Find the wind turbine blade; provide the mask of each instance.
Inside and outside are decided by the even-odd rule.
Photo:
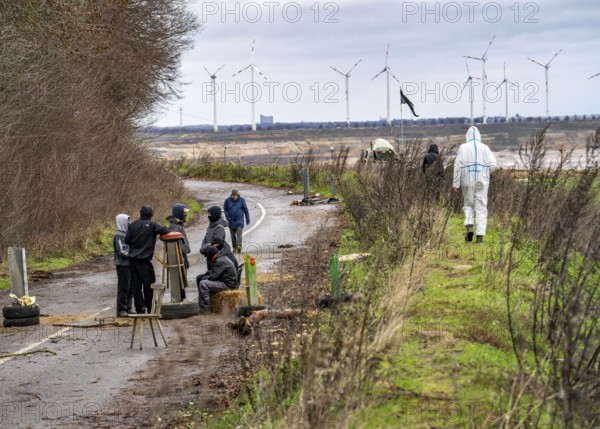
[[[345,74],[332,66],[329,67],[338,73],[344,76],[345,76]]]
[[[482,58],[485,58],[487,53],[489,49],[492,44],[492,43],[496,37],[495,35],[494,35],[488,45],[483,55],[482,54]]]
[[[464,55],[463,57],[466,58],[482,61],[483,59],[484,58],[469,56]]]
[[[209,71],[205,65],[203,65],[204,68],[209,76],[212,78],[212,75]]]
[[[462,89],[461,92],[461,96],[464,91],[464,90],[467,86],[471,80],[471,77],[469,77],[464,84]]]
[[[260,71],[255,65],[250,66],[255,70],[256,70],[258,74],[266,80],[267,80],[267,76]]]
[[[388,57],[390,44],[388,44],[387,46],[386,55],[385,66],[387,69],[388,63]]]
[[[231,76],[233,77],[243,72],[253,66],[251,65],[248,66],[238,71]]]
[[[376,78],[387,71],[387,68],[384,68],[384,69],[373,77],[372,80],[376,79]]]
[[[538,65],[540,65],[540,66],[545,68],[546,67],[545,65],[538,62],[528,57],[526,58],[528,59],[534,63]]]
[[[600,73],[598,73],[596,74],[591,76],[587,79],[591,79],[596,77],[600,75]]]
[[[471,76],[471,74],[469,68],[467,59],[465,57],[465,63],[468,74],[469,79]]]
[[[548,62],[546,65],[547,68],[550,64],[562,50],[561,48]]]
[[[250,61],[251,65],[253,63],[253,59],[255,46],[255,39],[253,39],[251,49],[251,54]]]
[[[349,76],[350,74],[353,70],[362,60],[363,59],[359,59],[357,63],[356,61],[356,65],[355,63],[354,66],[345,74]]]
[[[399,83],[401,83],[397,77],[392,73],[390,69],[388,69],[390,74],[392,78],[396,80]]]
[[[222,66],[218,68],[214,74],[216,77],[216,75],[225,65],[224,63]]]

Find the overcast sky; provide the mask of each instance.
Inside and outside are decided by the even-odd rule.
[[[364,1],[267,1],[195,1],[192,6],[204,28],[196,37],[194,48],[185,55],[182,66],[183,80],[187,83],[180,99],[156,116],[155,125],[178,126],[182,106],[184,125],[212,123],[213,113],[210,79],[202,65],[213,72],[224,63],[224,68],[217,74],[219,125],[251,123],[251,91],[249,70],[233,77],[234,73],[250,64],[251,40],[256,39],[254,62],[268,80],[255,76],[259,87],[255,115],[273,115],[276,122],[324,121],[346,121],[344,78],[329,67],[334,66],[345,73],[360,59],[350,78],[350,120],[376,120],[386,116],[386,75],[371,79],[384,68],[386,48],[390,43],[389,65],[422,118],[449,116],[469,116],[469,91],[459,92],[468,77],[463,55],[482,56],[492,36],[497,36],[487,54],[488,97],[487,116],[505,115],[504,88],[496,89],[503,78],[503,65],[506,61],[507,78],[516,84],[509,91],[509,115],[544,116],[546,107],[544,69],[529,61],[528,56],[545,65],[558,50],[563,50],[550,64],[550,115],[563,115],[600,113],[600,76],[587,80],[600,71],[600,3],[596,0],[551,0],[542,2],[510,1],[405,2],[388,0]],[[391,79],[391,111],[394,119],[400,116],[399,83]],[[475,116],[482,115],[482,85],[475,79]],[[481,61],[469,60],[471,76],[482,77]],[[407,119],[411,113],[404,107],[403,114]]]

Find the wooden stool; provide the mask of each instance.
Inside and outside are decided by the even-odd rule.
[[[139,326],[140,350],[143,350],[143,330],[144,320],[148,320],[156,348],[158,345],[153,324],[155,320],[166,348],[168,345],[160,322],[161,314],[161,310],[162,302],[166,287],[164,284],[158,285],[154,283],[151,287],[153,290],[153,295],[152,308],[150,314],[141,314],[129,315],[129,317],[134,319],[130,348],[133,348],[136,329],[138,325],[138,320],[140,321]]]

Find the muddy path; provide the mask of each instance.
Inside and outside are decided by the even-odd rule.
[[[115,316],[116,276],[111,257],[103,257],[30,284],[30,294],[36,296],[43,316],[39,326],[27,328],[0,328],[0,355],[48,349],[57,354],[39,353],[0,360],[0,428],[105,428],[162,426],[176,412],[192,402],[195,409],[217,412],[225,407],[227,401],[239,393],[241,385],[234,375],[237,371],[236,343],[240,339],[229,334],[226,324],[231,318],[225,315],[203,315],[181,320],[163,320],[169,348],[153,346],[148,328],[144,330],[145,344],[143,351],[138,349],[138,342],[130,349],[131,327],[129,319],[121,318],[105,327],[81,328],[53,326],[59,322],[111,317]],[[206,207],[222,204],[232,188],[238,188],[250,208],[251,224],[245,228],[244,249],[257,258],[259,277],[275,270],[283,248],[298,247],[316,230],[320,220],[335,210],[335,206],[291,207],[288,203],[297,196],[289,196],[282,190],[230,183],[186,181],[185,186]],[[197,301],[195,276],[205,271],[205,261],[198,251],[208,221],[203,214],[187,228],[191,246],[188,298]],[[0,294],[0,302],[8,303],[8,290]],[[160,280],[161,267],[155,262],[155,270]],[[162,243],[158,242],[156,253],[162,252]]]

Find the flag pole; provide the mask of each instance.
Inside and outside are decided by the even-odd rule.
[[[402,110],[403,112],[402,106],[403,102],[402,97],[402,89],[400,86],[400,119],[401,137],[401,145],[404,146],[403,127],[403,119]]]

